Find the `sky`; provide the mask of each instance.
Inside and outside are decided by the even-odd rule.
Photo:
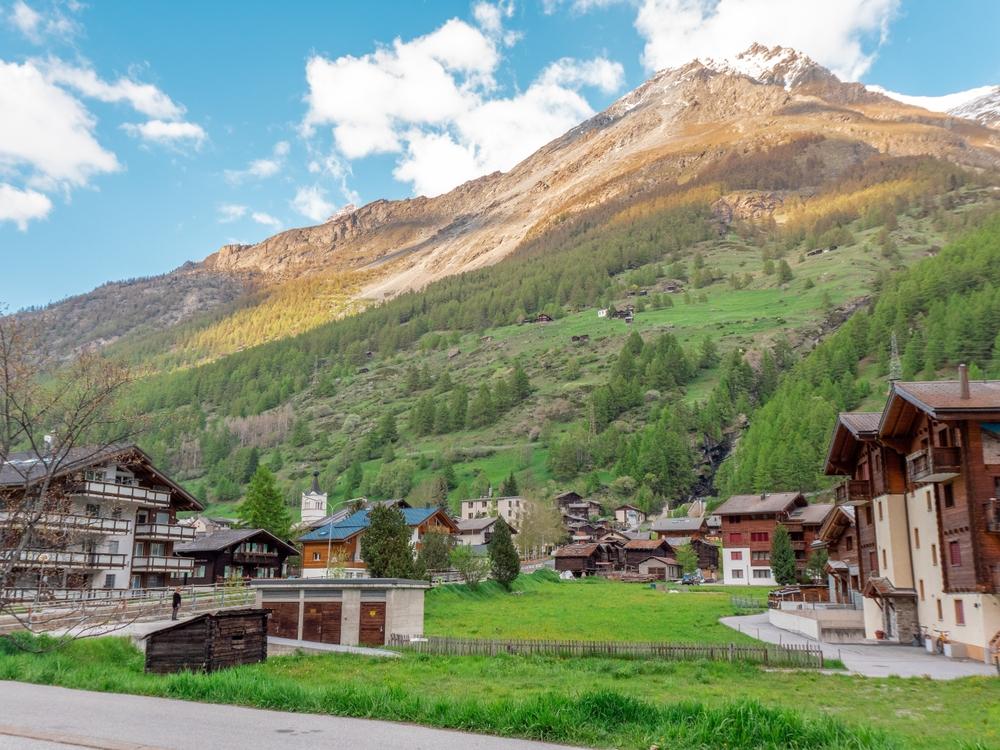
[[[164,273],[189,260],[200,260],[226,243],[255,243],[283,229],[319,223],[350,204],[442,193],[470,178],[510,168],[545,143],[606,106],[657,71],[699,57],[726,57],[756,42],[797,47],[841,76],[910,95],[937,96],[1000,82],[1000,4],[991,0],[533,0],[371,0],[367,3],[158,0],[126,3],[95,0],[0,0],[0,304],[11,310],[52,302],[110,281]]]

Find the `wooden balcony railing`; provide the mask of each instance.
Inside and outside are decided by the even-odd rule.
[[[170,502],[170,492],[111,482],[87,480],[78,484],[71,489],[71,494],[82,496],[98,498],[112,498],[120,500],[139,503],[144,505],[169,506]]]
[[[118,569],[126,567],[127,555],[115,553],[103,553],[79,551],[71,551],[24,550],[19,552],[5,551],[0,551],[0,559],[9,560],[14,557],[14,566],[34,569],[43,568],[55,569],[72,568],[101,570],[106,569]]]
[[[72,532],[91,533],[103,535],[108,534],[128,534],[131,525],[130,520],[98,517],[86,515],[62,513],[47,513],[39,515],[28,513],[13,513],[4,511],[0,513],[0,522],[21,528],[28,526],[38,529]]]
[[[190,558],[159,556],[137,556],[132,559],[132,572],[161,572],[188,573],[193,572],[195,559]]]
[[[194,527],[180,526],[173,524],[154,523],[150,524],[136,524],[135,537],[138,539],[147,539],[173,541],[189,541],[194,540],[196,535]]]
[[[240,551],[233,552],[233,559],[235,563],[248,563],[253,564],[262,563],[267,564],[276,562],[278,557],[277,552],[270,552],[260,551],[256,552]]]
[[[959,474],[961,470],[961,450],[956,447],[930,447],[908,455],[906,459],[909,480],[913,483],[941,482],[950,480]]]
[[[872,484],[869,480],[845,480],[835,488],[835,502],[839,505],[862,505],[870,501],[873,495]]]

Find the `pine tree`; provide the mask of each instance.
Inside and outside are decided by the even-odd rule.
[[[367,567],[370,576],[374,578],[413,578],[416,573],[412,548],[410,542],[411,532],[406,522],[403,512],[397,506],[377,505],[369,511],[369,525],[360,540],[361,556]]]
[[[501,520],[494,525],[493,535],[489,544],[489,555],[492,577],[505,588],[509,589],[512,582],[516,579],[520,572],[520,560],[516,549],[513,543],[509,527]]]
[[[362,465],[360,461],[356,460],[350,465],[346,477],[345,497],[349,498],[356,489],[359,488],[364,478]]]
[[[390,412],[386,412],[379,420],[377,436],[379,445],[398,441],[398,430],[395,415]]]
[[[510,387],[513,397],[516,402],[522,401],[530,395],[531,389],[529,378],[520,364],[517,364],[512,373]]]
[[[797,580],[795,558],[788,530],[783,524],[777,524],[772,540],[770,556],[771,569],[776,582],[783,585],[795,584]]]
[[[824,548],[819,548],[811,554],[806,566],[806,573],[811,580],[817,581],[821,581],[826,573],[825,569],[828,561],[828,551]]]
[[[786,283],[792,280],[793,274],[789,264],[783,258],[779,263],[777,271],[778,273],[778,281],[782,284]]]
[[[504,497],[509,497],[516,496],[519,490],[517,481],[512,471],[502,483],[500,487],[500,495]]]
[[[246,496],[238,510],[242,525],[248,528],[261,528],[269,531],[280,538],[288,537],[291,524],[291,516],[278,488],[273,474],[265,466],[259,466],[251,479]]]

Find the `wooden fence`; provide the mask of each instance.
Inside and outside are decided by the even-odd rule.
[[[823,668],[823,654],[818,646],[810,644],[797,645],[689,644],[676,644],[652,642],[579,641],[571,640],[506,640],[411,636],[391,634],[387,645],[392,648],[428,654],[464,656],[468,655],[491,656],[506,654],[571,657],[640,658],[670,660],[699,660],[745,662],[780,667]]]

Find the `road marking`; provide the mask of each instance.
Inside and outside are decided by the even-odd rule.
[[[167,750],[169,749],[156,746],[96,738],[84,737],[56,732],[41,731],[28,728],[0,724],[0,736],[4,735],[49,742],[74,747],[88,748],[92,750]]]

